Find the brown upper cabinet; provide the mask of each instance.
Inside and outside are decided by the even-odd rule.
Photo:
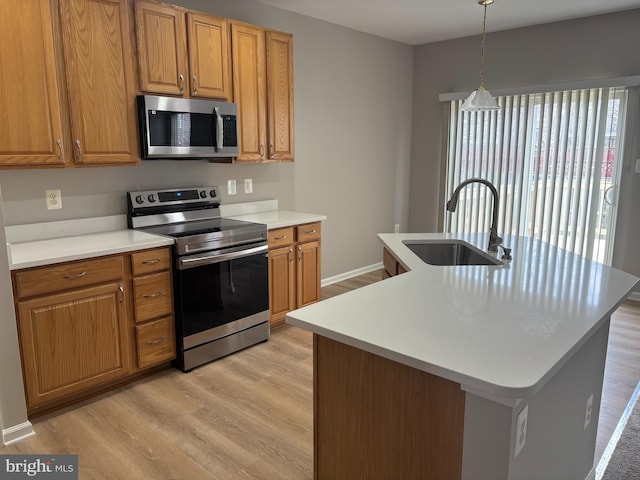
[[[129,0],[60,0],[62,32],[65,56],[74,158],[77,164],[89,165],[138,163],[137,123],[136,119],[134,63],[131,55],[133,34],[131,16],[131,5]]]
[[[50,2],[38,2],[18,0],[3,0],[0,18],[0,73],[0,132],[0,163],[4,166],[63,165],[65,161],[63,146],[64,139],[54,52]],[[16,61],[18,55],[21,61]]]
[[[290,34],[266,30],[259,27],[238,22],[231,22],[231,28],[234,100],[238,105],[238,123],[240,152],[236,160],[249,162],[294,161],[293,110],[293,42]]]
[[[226,19],[202,13],[186,11],[180,8],[152,1],[137,1],[135,5],[136,25],[138,48],[138,61],[140,76],[140,88],[143,92],[172,95],[223,99],[231,100],[230,62],[228,25]]]
[[[44,1],[2,0],[3,13],[0,17],[0,72],[0,128],[3,133],[0,137],[0,166],[8,167],[99,165],[138,163],[138,148],[136,126],[134,69],[131,57],[131,5],[129,0],[60,0]]]

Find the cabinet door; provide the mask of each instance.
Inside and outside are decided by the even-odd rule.
[[[28,407],[35,407],[117,379],[127,374],[131,369],[131,347],[121,283],[114,283],[42,297],[18,303],[18,319]]]
[[[295,276],[294,257],[293,246],[278,248],[269,250],[269,280],[270,302],[270,320],[272,326],[282,323],[288,311],[295,309],[296,296],[295,291]]]
[[[237,160],[242,161],[258,162],[265,159],[266,127],[266,100],[265,55],[265,34],[263,30],[249,25],[232,23],[233,86],[234,100],[238,105],[238,118],[239,152]]]
[[[273,32],[266,32],[266,41],[267,95],[268,133],[268,160],[273,161],[293,161],[294,157],[293,92],[293,43],[291,35]]]
[[[227,100],[231,98],[231,88],[229,54],[229,37],[227,21],[223,18],[197,13],[187,13],[188,44],[190,75],[191,95],[195,97],[203,97],[218,98]]]
[[[145,92],[175,95],[183,95],[188,77],[187,62],[187,46],[184,14],[177,9],[153,2],[137,1],[135,8],[137,41],[138,47],[138,61],[140,77],[140,89]]]
[[[3,0],[0,23],[0,166],[56,165],[64,163],[62,125],[55,62],[50,1]]]
[[[79,164],[123,164],[138,162],[138,157],[135,100],[135,88],[131,37],[131,5],[129,0],[60,0],[61,22],[64,47],[71,120],[72,137],[75,162]]]
[[[310,304],[320,300],[320,241],[314,241],[297,245],[297,307],[299,308]]]

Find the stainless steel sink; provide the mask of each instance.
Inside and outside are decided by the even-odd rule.
[[[402,242],[424,262],[431,265],[443,266],[464,265],[504,265],[501,261],[494,257],[461,241],[453,240],[406,240]]]

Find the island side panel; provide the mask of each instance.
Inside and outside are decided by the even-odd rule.
[[[465,395],[459,384],[398,363],[327,338],[314,333],[314,479],[319,480],[355,478],[382,479],[395,478],[428,480],[457,479],[461,478]]]

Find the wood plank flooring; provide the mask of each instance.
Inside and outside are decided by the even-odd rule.
[[[79,453],[79,478],[83,480],[124,479],[184,480],[299,479],[313,479],[312,384],[312,335],[296,327],[284,327],[273,332],[269,341],[194,370],[189,375],[176,370],[168,370],[66,409],[35,419],[34,425],[37,435],[1,450],[2,454]],[[613,315],[596,454],[599,458],[640,376],[640,305],[630,301]],[[382,279],[380,270],[322,288],[322,298],[328,298]]]

